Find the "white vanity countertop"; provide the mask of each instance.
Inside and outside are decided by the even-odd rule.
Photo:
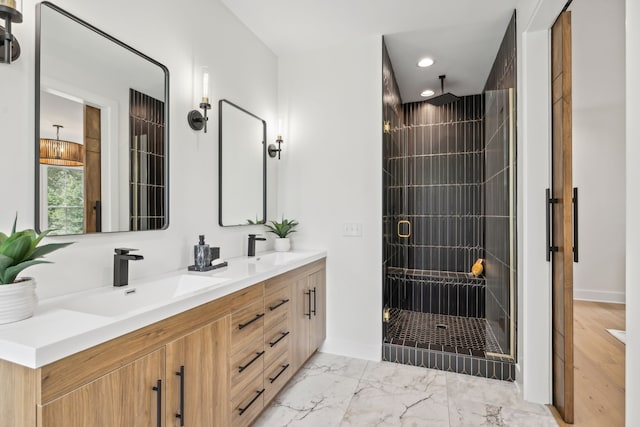
[[[229,266],[208,272],[189,272],[185,269],[161,275],[155,278],[132,281],[125,287],[103,287],[41,301],[33,317],[22,321],[0,326],[0,358],[31,368],[38,368],[94,346],[230,294],[270,278],[326,257],[326,251],[308,250],[282,253],[267,252],[253,257],[240,257],[227,260]],[[207,280],[223,283],[206,286]],[[123,294],[136,288],[137,293]],[[168,289],[170,293],[166,298],[162,296]]]

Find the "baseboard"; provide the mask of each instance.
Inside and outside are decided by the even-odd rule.
[[[378,345],[371,345],[358,342],[359,343],[345,340],[335,340],[327,339],[323,344],[319,350],[321,352],[356,358],[374,361],[380,361],[382,358],[381,354],[382,352],[382,342]]]
[[[616,303],[625,304],[625,292],[599,291],[587,290],[583,290],[574,288],[573,292],[575,300],[592,301],[597,302]]]

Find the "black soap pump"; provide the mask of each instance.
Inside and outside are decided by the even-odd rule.
[[[197,270],[203,271],[210,267],[211,261],[211,256],[210,249],[209,245],[205,243],[205,235],[199,235],[199,243],[194,246],[194,264]]]

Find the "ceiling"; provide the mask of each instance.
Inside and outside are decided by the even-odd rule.
[[[269,0],[220,0],[278,56],[287,56],[318,49],[330,48],[355,38],[384,35],[400,88],[403,102],[423,100],[419,95],[427,87],[440,93],[438,75],[446,73],[445,91],[460,95],[480,93],[483,87],[517,0]],[[418,69],[415,64],[422,56],[432,56],[437,63],[426,69]]]

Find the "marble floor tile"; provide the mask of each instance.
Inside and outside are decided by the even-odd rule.
[[[309,426],[338,426],[357,387],[358,379],[327,373],[308,375],[290,382],[263,413],[253,426],[260,427]]]
[[[255,422],[254,426],[265,427],[307,426],[312,427],[368,427],[373,426],[396,427],[464,427],[468,426],[529,427],[556,426],[554,418],[545,406],[523,401],[516,384],[504,381],[493,380],[387,362],[373,362],[322,353],[317,353],[303,367]]]
[[[348,427],[355,426],[363,427],[374,426],[440,426],[449,427],[449,411],[447,399],[446,386],[437,376],[431,376],[431,382],[424,381],[420,383],[419,387],[400,386],[376,381],[361,380],[347,409],[340,426]]]
[[[547,414],[537,414],[527,411],[518,410],[508,406],[501,406],[473,401],[457,400],[449,400],[450,420],[450,427],[457,427],[499,426],[500,427],[512,426],[517,427],[554,427],[558,425],[547,409],[543,407]]]

